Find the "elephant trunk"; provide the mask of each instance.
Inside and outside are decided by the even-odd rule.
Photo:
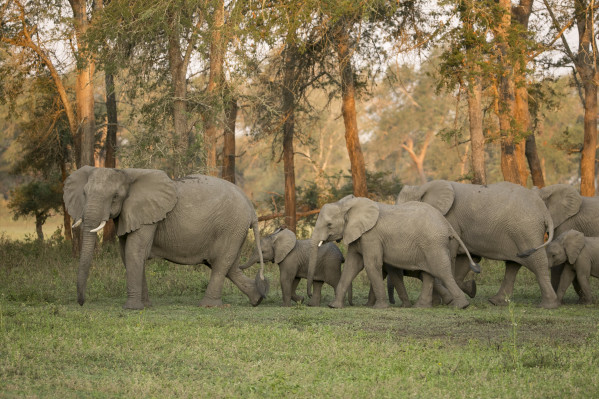
[[[77,284],[78,303],[82,306],[85,301],[85,294],[88,276],[95,247],[97,234],[90,232],[91,226],[87,224],[83,224],[82,235],[82,245],[80,255]]]
[[[259,262],[260,260],[259,254],[257,250],[258,249],[256,249],[247,262],[240,266],[239,268],[243,270],[244,270]]]
[[[308,297],[312,297],[312,285],[314,277],[317,261],[319,245],[323,242],[313,237],[311,240],[309,262],[307,280],[307,293]]]

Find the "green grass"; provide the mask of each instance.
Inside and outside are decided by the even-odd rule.
[[[599,396],[599,312],[597,305],[579,306],[572,290],[568,291],[567,304],[554,311],[536,308],[540,293],[532,272],[521,270],[510,306],[494,308],[486,299],[497,291],[504,269],[493,262],[485,262],[477,280],[480,292],[467,309],[460,311],[444,306],[427,309],[404,309],[397,306],[382,311],[364,307],[368,290],[368,280],[362,272],[354,283],[354,307],[334,310],[323,306],[334,298],[331,287],[324,288],[322,308],[299,306],[280,308],[281,298],[277,269],[271,265],[266,270],[271,283],[271,294],[258,308],[251,307],[246,297],[227,281],[222,298],[229,306],[208,309],[196,307],[208,282],[209,270],[205,267],[177,266],[164,261],[152,261],[148,266],[148,281],[153,307],[143,311],[125,311],[121,307],[125,300],[124,270],[114,247],[97,251],[90,277],[86,305],[77,305],[75,282],[77,261],[71,258],[69,244],[56,240],[41,245],[32,240],[15,242],[0,237],[0,397],[80,398],[179,397],[199,398],[258,397],[307,397],[524,398],[586,398]],[[407,278],[409,292],[414,301],[419,292],[419,282]],[[306,291],[303,282],[297,292]]]

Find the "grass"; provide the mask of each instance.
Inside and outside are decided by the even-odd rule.
[[[147,268],[152,308],[142,311],[125,311],[121,307],[125,300],[124,270],[114,247],[97,251],[90,277],[86,305],[77,305],[75,283],[77,260],[71,258],[69,244],[56,239],[43,245],[32,240],[14,242],[0,237],[0,397],[125,398],[136,396],[149,397],[229,398],[234,397],[320,397],[549,398],[586,398],[599,396],[599,311],[596,305],[578,306],[572,289],[567,293],[567,304],[554,311],[536,308],[540,293],[532,272],[521,270],[510,306],[494,308],[486,299],[496,292],[503,275],[502,266],[486,261],[477,280],[480,292],[467,309],[460,311],[444,306],[427,309],[404,309],[397,306],[380,311],[364,307],[368,291],[368,280],[362,272],[354,283],[355,306],[334,310],[324,306],[334,297],[331,287],[323,288],[323,306],[315,309],[300,305],[289,308],[280,308],[281,298],[277,269],[271,265],[266,270],[271,283],[271,294],[258,308],[251,307],[246,297],[227,281],[222,298],[229,306],[208,309],[196,307],[208,282],[209,270],[205,267],[176,266],[164,261],[151,261]],[[407,278],[409,295],[416,300],[420,283]],[[306,291],[303,281],[297,292]]]

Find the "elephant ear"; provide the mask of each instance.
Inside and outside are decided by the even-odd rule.
[[[396,204],[404,203],[410,201],[421,201],[422,196],[421,187],[419,186],[412,186],[404,185],[401,190],[396,200]]]
[[[563,246],[566,253],[568,259],[568,263],[574,264],[585,244],[585,239],[584,234],[578,231],[574,230],[569,230],[565,235],[563,242]]]
[[[574,187],[566,184],[555,184],[536,190],[539,195],[545,203],[553,220],[554,226],[557,227],[563,223],[564,221],[578,213],[583,201],[582,197]]]
[[[164,172],[159,170],[139,169],[123,169],[129,178],[130,184],[127,196],[123,203],[121,212],[118,219],[118,225],[117,234],[120,236],[129,233],[138,229],[143,225],[152,224],[164,219],[168,213],[173,209],[177,201],[177,193],[175,184]]]
[[[342,211],[345,215],[345,225],[343,233],[343,242],[348,245],[361,237],[361,235],[373,228],[378,220],[379,214],[379,209],[376,202],[364,197],[350,198],[346,197],[339,202],[343,202],[341,208]]]
[[[443,180],[437,180],[424,184],[422,187],[423,193],[421,201],[431,205],[437,209],[444,215],[448,213],[452,206],[455,198],[455,193],[452,185],[450,182]]]
[[[274,262],[278,264],[283,261],[290,252],[295,247],[297,239],[295,234],[290,230],[286,228],[275,234],[273,248],[274,246]]]
[[[90,175],[96,168],[91,166],[84,166],[74,172],[65,180],[63,198],[65,205],[67,211],[74,221],[76,221],[82,218],[85,202],[84,193],[84,189]]]

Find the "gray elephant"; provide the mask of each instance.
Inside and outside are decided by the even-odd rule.
[[[542,200],[531,190],[509,182],[496,183],[485,186],[437,180],[418,186],[404,186],[397,199],[397,204],[413,201],[420,201],[428,203],[440,210],[464,242],[472,254],[492,259],[506,261],[506,275],[497,294],[490,298],[490,302],[497,305],[506,304],[506,299],[512,294],[515,279],[509,278],[507,270],[512,266],[524,265],[535,274],[542,294],[541,306],[545,308],[555,308],[560,305],[550,281],[546,252],[538,250],[549,244],[553,237],[554,225],[550,214]],[[457,256],[455,268],[455,279],[462,288],[466,288],[463,281],[468,271],[468,264],[463,257]],[[544,243],[546,233],[549,241]]]
[[[122,258],[126,268],[127,298],[124,308],[141,309],[150,305],[145,272],[145,260],[151,258],[162,258],[178,264],[207,264],[212,269],[210,279],[200,306],[222,306],[221,296],[224,278],[228,277],[243,292],[248,296],[252,305],[258,305],[266,294],[267,284],[262,267],[255,281],[245,276],[238,267],[242,245],[246,238],[248,229],[252,226],[255,236],[259,238],[258,220],[252,204],[238,187],[222,179],[200,175],[194,175],[173,181],[163,171],[142,169],[113,169],[84,166],[71,174],[66,180],[64,188],[64,200],[67,210],[75,222],[74,227],[82,225],[82,245],[77,282],[78,302],[83,306],[87,281],[97,235],[108,219],[113,219],[117,230]]]
[[[463,292],[457,285],[452,274],[452,261],[455,257],[459,245],[468,253],[459,237],[448,222],[438,211],[428,204],[412,202],[398,206],[379,203],[366,198],[357,198],[351,195],[337,202],[323,205],[313,231],[311,239],[312,248],[308,272],[307,293],[311,295],[311,286],[314,279],[317,254],[316,248],[323,243],[342,239],[348,249],[342,275],[337,287],[335,299],[329,306],[335,308],[343,307],[343,297],[350,284],[358,273],[365,267],[376,298],[374,308],[384,308],[389,306],[385,293],[385,287],[383,281],[383,264],[388,264],[387,273],[395,272],[397,268],[423,271],[423,282],[421,294],[415,306],[430,306],[432,298],[433,277],[438,277],[448,289],[452,296],[451,304],[458,308],[464,308],[470,305]],[[471,261],[471,266],[475,271],[479,270],[478,265]]]
[[[290,306],[291,300],[299,303],[303,301],[303,297],[296,295],[296,289],[302,277],[307,279],[310,250],[310,240],[297,240],[296,235],[288,229],[282,227],[269,236],[261,238],[262,255],[265,262],[269,261],[278,264],[280,272],[280,281],[283,298],[283,306]],[[333,243],[329,243],[319,248],[314,280],[314,293],[308,306],[320,306],[322,283],[326,283],[336,289],[341,273],[341,265],[344,261],[344,257],[338,247]],[[243,270],[259,261],[259,255],[256,249],[249,261],[239,267]],[[352,306],[352,291],[350,286],[348,294],[348,302]]]
[[[594,301],[589,281],[590,275],[599,278],[599,237],[585,237],[583,233],[575,230],[569,230],[559,235],[546,249],[550,267],[561,265],[563,270],[557,291],[558,300],[561,302],[567,289],[575,278],[580,287],[581,293],[579,303],[586,304],[590,304]]]
[[[569,230],[573,229],[583,233],[585,237],[599,237],[599,197],[584,197],[580,195],[577,189],[570,185],[566,184],[556,184],[539,189],[533,188],[545,203],[553,219],[556,237]],[[551,268],[551,279],[553,288],[557,290],[562,274],[563,266],[562,265]],[[582,293],[577,280],[574,280],[574,288],[581,297]],[[515,279],[516,270],[512,270],[513,277],[509,277]]]

